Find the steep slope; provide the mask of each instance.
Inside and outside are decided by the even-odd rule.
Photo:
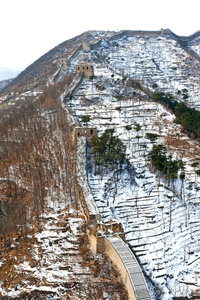
[[[88,153],[88,180],[98,207],[104,221],[108,221],[113,217],[119,219],[123,224],[128,244],[137,255],[143,269],[149,279],[149,287],[152,288],[152,282],[156,290],[152,289],[152,299],[180,299],[184,297],[191,299],[198,299],[200,280],[198,269],[199,265],[199,202],[200,196],[199,191],[198,164],[192,164],[200,160],[198,142],[190,139],[182,133],[180,125],[174,123],[175,116],[161,105],[154,102],[152,96],[153,92],[161,92],[173,94],[177,101],[185,101],[188,105],[199,108],[199,81],[200,63],[198,58],[199,52],[199,33],[187,38],[177,36],[168,29],[155,32],[125,31],[117,33],[111,32],[88,32],[60,45],[46,54],[21,74],[1,92],[4,108],[17,102],[20,106],[29,98],[31,102],[38,97],[48,82],[50,92],[63,102],[63,108],[74,114],[73,125],[89,126],[96,127],[100,136],[106,129],[115,129],[116,134],[126,146],[126,152],[131,164],[130,171],[124,170],[120,175],[109,169],[104,169],[99,173],[92,163],[93,158]],[[157,135],[156,143],[165,145],[172,158],[182,160],[184,164],[184,181],[178,178],[173,180],[166,179],[162,174],[154,169],[148,160],[148,155],[155,144],[146,137],[149,132]],[[93,65],[95,75],[88,79],[82,77],[76,70],[77,65],[83,64],[86,66]],[[59,58],[69,59],[70,63],[66,69],[56,64]],[[55,174],[53,178],[59,187],[59,181]],[[83,50],[82,43],[86,43],[90,45]],[[16,136],[16,131],[12,126],[9,132],[14,131]],[[10,164],[6,159],[5,168]],[[41,100],[45,103],[46,96]],[[83,122],[86,115],[87,123]],[[53,132],[54,138],[58,133]]]
[[[124,224],[127,240],[138,257],[146,272],[158,286],[165,295],[167,286],[174,297],[187,294],[192,286],[198,286],[198,276],[196,270],[198,266],[198,241],[194,237],[199,235],[199,185],[191,168],[192,161],[199,161],[199,147],[197,143],[189,141],[184,135],[179,135],[180,128],[173,123],[173,116],[162,107],[146,100],[143,94],[140,99],[134,96],[134,100],[121,100],[120,113],[117,109],[120,101],[115,100],[110,96],[113,102],[101,100],[88,107],[82,97],[77,95],[77,100],[73,99],[70,106],[81,123],[82,116],[86,115],[91,117],[89,126],[98,128],[100,134],[106,129],[115,127],[116,135],[127,145],[127,154],[136,172],[131,175],[124,171],[117,183],[113,180],[115,174],[104,171],[98,175],[94,168],[89,174],[89,181],[95,200],[105,222],[114,217],[118,219]],[[181,181],[177,180],[169,183],[159,174],[154,174],[152,167],[149,172],[147,157],[152,145],[145,136],[149,132],[156,133],[159,137],[158,141],[166,145],[173,156],[184,159],[186,170],[186,179],[184,183],[184,191],[181,191]],[[142,128],[138,133],[134,128],[137,123]],[[126,125],[131,126],[131,130],[127,131]],[[87,92],[86,97],[91,97]],[[161,299],[166,299],[163,295]]]
[[[156,35],[150,34],[138,34],[129,36],[125,34],[102,42],[98,51],[80,52],[71,63],[71,70],[81,63],[93,64],[95,77],[91,80],[84,80],[78,92],[73,93],[73,97],[65,98],[66,103],[79,121],[84,127],[83,116],[89,116],[88,126],[97,127],[100,136],[106,129],[115,128],[116,134],[127,145],[127,154],[135,170],[135,175],[131,175],[125,171],[118,178],[118,183],[114,180],[115,176],[112,172],[104,171],[98,175],[95,169],[91,169],[88,175],[91,188],[104,221],[114,217],[122,222],[127,233],[126,238],[131,247],[138,257],[146,273],[153,281],[159,291],[160,299],[177,299],[182,296],[189,297],[198,293],[199,279],[198,271],[199,261],[198,244],[199,224],[199,184],[194,171],[191,167],[192,163],[200,160],[198,142],[190,140],[182,134],[180,126],[173,123],[174,115],[160,105],[152,102],[151,93],[154,89],[172,93],[176,96],[178,101],[182,101],[181,97],[176,94],[178,90],[187,89],[188,94],[187,103],[198,108],[199,78],[199,61],[182,48],[170,35]],[[153,146],[146,137],[146,133],[156,133],[158,137],[157,143],[161,143],[167,146],[169,153],[174,157],[184,161],[185,177],[184,183],[177,179],[169,181],[160,174],[155,173],[147,161],[148,154]]]
[[[80,44],[86,41],[89,43],[93,43],[98,40],[101,36],[105,37],[111,33],[107,32],[88,31],[76,37],[66,41],[60,44],[41,57],[23,71],[4,89],[0,93],[0,94],[8,94],[14,91],[18,91],[32,90],[39,87],[41,88],[45,86],[47,82],[49,77],[52,77],[57,70],[57,58],[67,57],[73,54],[73,53]]]
[[[77,201],[74,190],[74,150],[70,133],[70,116],[63,109],[57,98],[57,93],[62,93],[67,87],[67,81],[64,86],[58,84],[46,89],[44,93],[30,91],[22,94],[6,103],[0,113],[0,124],[1,128],[0,137],[0,244],[0,299],[64,299],[99,299],[103,297],[110,299],[127,299],[127,294],[118,273],[111,263],[103,256],[95,258],[90,249],[85,232],[85,224],[84,217]]]

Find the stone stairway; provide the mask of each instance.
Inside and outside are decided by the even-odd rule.
[[[119,255],[129,275],[130,281],[133,287],[135,295],[137,300],[149,300],[153,299],[151,297],[144,278],[143,274],[135,257],[131,251],[127,247],[122,240],[117,237],[108,237],[108,239]],[[121,274],[123,278],[123,271],[121,271]],[[124,278],[125,276],[127,281],[127,278],[124,274]],[[131,299],[135,299],[133,296]]]

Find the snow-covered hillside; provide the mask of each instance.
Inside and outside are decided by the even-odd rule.
[[[131,164],[130,170],[124,169],[118,177],[110,170],[104,170],[101,174],[95,166],[88,147],[88,182],[103,221],[107,222],[113,217],[122,222],[128,244],[135,253],[147,278],[153,300],[165,300],[192,299],[200,299],[200,256],[199,252],[200,242],[200,181],[197,164],[200,160],[200,144],[183,134],[181,126],[174,122],[175,116],[161,105],[152,101],[151,92],[171,93],[179,101],[185,101],[187,105],[199,109],[200,47],[199,33],[194,37],[182,39],[167,30],[155,32],[130,32],[126,31],[121,33],[90,31],[61,44],[42,57],[24,71],[2,96],[0,102],[6,101],[6,105],[14,106],[33,99],[33,103],[42,95],[43,105],[48,103],[48,96],[62,99],[64,108],[73,114],[68,120],[71,126],[96,126],[99,136],[107,129],[115,129],[115,133],[126,146],[126,154]],[[62,288],[70,275],[70,267],[76,272],[76,268],[73,269],[73,263],[64,273],[60,261],[68,248],[62,234],[66,215],[72,228],[77,228],[74,235],[69,232],[65,235],[70,245],[80,234],[77,227],[83,222],[67,214],[63,205],[63,211],[52,214],[48,210],[43,219],[43,227],[40,233],[29,236],[33,245],[31,252],[31,263],[25,255],[20,262],[11,262],[16,266],[7,274],[7,264],[11,261],[3,261],[0,267],[5,268],[5,275],[1,281],[1,294],[5,296],[21,297],[20,292],[32,292],[35,284],[40,291],[49,292],[49,285],[56,297],[63,294]],[[147,157],[154,144],[164,144],[172,159],[183,160],[185,178],[172,180],[168,180],[153,168]],[[82,80],[75,70],[78,64],[92,65],[94,69],[94,77]],[[60,185],[60,178],[53,167],[51,187]],[[54,124],[44,128],[45,138],[50,127],[55,130],[52,135],[60,140],[56,130],[58,125]],[[56,65],[60,58],[66,58],[68,63],[66,68]],[[158,139],[152,142],[148,139],[147,133],[156,134]],[[27,278],[17,286],[17,274]],[[89,271],[83,267],[82,269],[73,261],[83,275]],[[89,47],[81,48],[82,43],[88,43],[93,45],[89,51]],[[83,115],[89,117],[88,125],[82,122]],[[64,177],[71,178],[69,174],[58,167]],[[51,268],[51,260],[55,258],[52,247],[57,255],[55,263]],[[52,198],[52,207],[62,194],[57,193],[56,200]],[[9,134],[20,132],[18,127],[15,132],[12,126]],[[65,268],[71,260],[64,258]],[[51,146],[57,154],[59,147]],[[186,90],[185,100],[181,91]],[[41,250],[42,260],[37,254]],[[38,272],[42,270],[46,278]],[[84,290],[82,297],[87,297]],[[65,93],[61,87],[65,85]],[[24,123],[32,125],[32,121]],[[41,93],[47,88],[46,94]],[[47,244],[53,240],[53,245]],[[56,120],[63,120],[59,116]],[[45,117],[42,111],[41,117]],[[14,283],[9,285],[10,280]]]
[[[94,66],[95,79],[85,79],[78,92],[66,104],[73,112],[79,124],[83,125],[82,116],[90,116],[90,120],[87,126],[97,127],[100,136],[106,128],[114,128],[118,137],[123,141],[126,146],[127,155],[132,165],[133,170],[131,174],[124,170],[117,183],[113,179],[115,175],[111,172],[104,172],[103,176],[95,173],[94,166],[89,169],[88,179],[95,200],[104,221],[108,221],[112,217],[119,219],[123,224],[126,235],[127,242],[136,254],[145,272],[155,285],[160,299],[174,299],[178,297],[191,297],[197,293],[200,285],[200,275],[198,270],[200,262],[199,250],[200,184],[191,164],[199,159],[200,148],[197,142],[188,139],[181,131],[181,127],[173,122],[174,116],[161,105],[152,102],[147,91],[153,90],[152,86],[156,84],[159,91],[169,92],[176,96],[178,90],[187,89],[189,97],[188,101],[190,105],[198,107],[199,93],[199,61],[191,56],[181,48],[177,41],[168,36],[125,36],[117,40],[108,40],[102,41],[99,50],[81,51],[71,62],[71,71],[75,71],[76,64],[87,62]],[[180,159],[184,160],[186,177],[183,183],[179,178],[170,183],[152,169],[146,158],[153,145],[146,137],[149,132],[158,134],[157,143],[161,143],[167,146],[168,151],[174,159]],[[134,88],[128,85],[125,76],[129,79],[138,80],[145,89]],[[152,292],[153,300],[157,296]],[[200,47],[196,44],[196,52]]]
[[[107,258],[103,255],[95,257],[90,248],[85,229],[85,219],[80,206],[77,201],[74,189],[74,148],[71,141],[68,115],[63,109],[60,102],[55,99],[49,98],[47,94],[42,94],[38,91],[28,91],[16,95],[9,99],[9,109],[1,111],[0,120],[0,133],[1,139],[0,151],[1,155],[0,160],[0,299],[35,299],[39,300],[50,299],[103,299],[111,300],[118,299],[127,299],[127,293],[117,270]]]
[[[83,61],[97,63],[95,75],[102,75],[98,71],[100,66],[122,76],[126,76],[137,80],[141,80],[145,86],[151,88],[154,84],[158,85],[158,88],[166,93],[168,92],[174,94],[179,90],[186,88],[190,97],[188,101],[198,105],[199,99],[199,84],[200,62],[183,49],[178,42],[169,35],[137,35],[133,36],[125,36],[118,40],[106,40],[102,41],[99,51],[92,51],[89,53],[81,53],[72,61],[72,70],[78,62]],[[196,53],[198,53],[200,46],[197,40],[191,48],[195,46]]]

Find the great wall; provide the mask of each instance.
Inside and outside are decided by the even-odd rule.
[[[76,194],[85,216],[87,224],[87,230],[88,238],[95,255],[103,253],[107,255],[110,260],[115,264],[121,275],[121,277],[127,289],[130,300],[150,300],[151,298],[143,273],[136,258],[125,242],[125,236],[121,224],[116,220],[112,220],[108,223],[101,222],[101,218],[92,195],[88,184],[86,167],[81,164],[82,161],[86,161],[86,151],[87,143],[90,143],[90,138],[98,133],[95,128],[85,128],[75,127],[73,131],[73,138],[76,155],[76,165],[75,170],[76,174],[75,189]]]
[[[86,144],[89,143],[90,137],[97,134],[97,131],[95,127],[80,127],[80,124],[76,114],[72,115],[71,103],[69,100],[76,96],[76,94],[84,83],[84,79],[88,80],[90,78],[94,76],[93,66],[87,63],[81,63],[75,58],[81,53],[87,54],[91,50],[97,50],[103,40],[100,39],[93,44],[85,43],[80,44],[71,55],[63,61],[58,62],[58,75],[55,81],[59,78],[60,71],[64,68],[68,71],[72,62],[72,69],[76,71],[73,83],[64,96],[62,100],[70,112],[72,117],[75,121],[72,127],[72,137],[74,142],[74,146],[76,150],[77,163],[76,170],[76,180],[75,184],[77,197],[83,209],[88,226],[87,233],[92,248],[95,254],[105,253],[117,267],[121,275],[121,277],[127,289],[130,299],[152,299],[144,278],[141,268],[132,252],[127,245],[125,239],[125,235],[122,227],[120,223],[113,219],[106,223],[102,222],[102,216],[100,215],[95,202],[94,188],[89,186],[86,166],[80,165],[79,157],[83,157],[81,161],[86,163]],[[143,32],[139,31],[124,31],[114,34],[107,39],[107,41],[114,41],[124,37],[133,37],[138,35],[153,36],[157,39],[173,36],[173,39],[176,40],[180,47],[192,57],[199,60],[199,59],[192,49],[188,49],[184,42],[190,41],[194,35],[187,37],[179,37],[169,30],[151,31],[147,31]],[[111,73],[113,68],[109,66]],[[199,37],[199,32],[195,34]],[[86,70],[90,70],[87,75]]]
[[[199,214],[197,209],[200,199],[198,190],[191,191],[194,175],[193,169],[188,171],[190,182],[184,182],[186,188],[185,201],[184,207],[175,194],[175,201],[170,191],[166,192],[166,199],[161,199],[165,186],[160,184],[154,189],[156,182],[153,176],[145,174],[142,159],[138,160],[138,151],[144,158],[148,151],[144,148],[139,148],[135,130],[127,131],[124,141],[119,130],[129,126],[135,119],[142,127],[140,146],[148,146],[148,141],[144,139],[145,133],[152,130],[163,137],[167,131],[176,138],[183,135],[174,126],[171,131],[168,112],[159,108],[156,104],[152,103],[146,87],[152,87],[154,83],[158,83],[159,89],[166,93],[183,87],[187,88],[190,94],[188,103],[199,108],[199,95],[195,85],[199,84],[197,68],[193,77],[187,82],[186,77],[190,70],[190,62],[195,69],[194,61],[186,58],[195,57],[199,62],[199,56],[195,55],[187,45],[194,35],[188,37],[175,36],[170,30],[161,30],[156,32],[124,31],[101,38],[96,43],[81,43],[58,53],[52,61],[52,72],[47,83],[51,85],[73,75],[72,85],[59,97],[68,116],[71,127],[71,134],[76,152],[76,160],[73,165],[77,174],[74,182],[77,198],[81,204],[87,223],[87,235],[94,253],[105,253],[117,267],[126,286],[130,299],[154,299],[154,293],[150,296],[143,277],[141,269],[151,282],[154,286],[159,298],[159,288],[163,288],[162,293],[165,297],[165,286],[175,298],[182,296],[186,297],[196,289],[198,294],[198,263],[199,258],[197,241],[194,237],[199,234]],[[137,171],[136,177],[144,183],[143,189],[144,193],[122,194],[121,198],[117,199],[115,205],[110,206],[100,189],[101,180],[97,173],[91,180],[91,175],[95,168],[87,170],[86,157],[88,149],[87,145],[91,136],[101,133],[110,126],[115,126],[117,135],[126,143],[128,151],[132,150],[133,155],[132,162]],[[142,83],[143,92],[126,87],[121,83],[125,76]],[[199,150],[195,154],[189,151],[188,166],[198,156]],[[90,116],[90,125],[82,125],[82,116]],[[93,74],[87,76],[84,71],[94,66]],[[184,153],[188,141],[180,150]],[[135,93],[136,97],[130,97],[130,91]],[[100,58],[92,50],[98,54],[105,51]],[[179,47],[177,51],[171,40]],[[179,221],[179,227],[175,223],[175,219]],[[181,277],[177,272],[180,267]],[[111,208],[116,210],[112,215]],[[195,181],[200,182],[196,175]],[[119,88],[117,81],[120,77]],[[199,38],[199,31],[195,36]],[[117,110],[121,105],[121,112]],[[141,98],[142,93],[147,94]],[[186,198],[190,194],[187,203]],[[113,219],[107,221],[113,215]],[[122,221],[123,226],[117,220]],[[124,99],[119,97],[123,94]],[[93,79],[89,77],[95,75]]]
[[[113,219],[108,223],[103,222],[100,215],[94,200],[88,183],[86,165],[84,166],[79,162],[86,161],[86,152],[87,144],[90,144],[91,137],[98,134],[96,128],[84,127],[79,127],[76,125],[72,130],[72,138],[74,145],[76,161],[75,166],[75,192],[84,213],[87,225],[87,233],[90,244],[95,254],[95,255],[104,253],[115,265],[119,271],[122,279],[126,287],[130,300],[150,300],[152,299],[145,280],[143,273],[135,256],[128,246],[125,241],[125,235],[121,224],[117,220]],[[77,92],[85,78],[88,79],[94,76],[93,66],[86,64],[78,64],[76,68],[77,79],[75,83],[65,95],[63,100],[66,104],[68,98],[72,96]],[[70,65],[70,61],[82,50],[87,51],[98,48],[101,40],[91,45],[85,43],[79,45],[72,55],[67,59],[62,58],[58,60],[57,66],[59,69],[52,81],[56,81],[62,68],[68,68]],[[121,34],[122,35],[128,34],[124,30]],[[113,39],[118,38],[118,35],[114,35]]]

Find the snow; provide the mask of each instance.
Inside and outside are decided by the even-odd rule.
[[[20,263],[16,261],[15,267],[15,273],[20,275],[21,273],[26,274],[27,280],[23,280],[23,282],[19,283],[17,290],[13,287],[8,292],[1,287],[0,290],[2,296],[15,297],[19,295],[23,292],[30,292],[35,290],[55,292],[58,297],[62,291],[62,283],[68,282],[72,275],[73,268],[76,273],[79,268],[83,272],[88,272],[88,268],[80,267],[78,263],[69,255],[71,254],[76,256],[77,242],[77,236],[79,236],[79,229],[84,220],[80,217],[69,217],[69,212],[64,212],[58,213],[58,211],[52,213],[51,211],[44,214],[44,229],[39,233],[35,233],[34,236],[29,236],[29,238],[34,238],[35,242],[32,246],[32,257],[33,261],[29,261],[28,256],[24,256],[24,260]],[[54,225],[59,221],[60,217],[67,218],[70,230],[66,230],[66,228]],[[41,286],[35,285],[31,282],[31,278],[35,278],[36,282],[41,281]],[[71,214],[75,212],[72,209]],[[59,286],[55,287],[57,282]],[[41,253],[41,248],[42,250],[42,256]]]
[[[152,37],[145,38],[138,36],[126,38],[112,42],[104,42],[100,50],[102,59],[97,62],[95,51],[91,51],[87,56],[95,68],[95,77],[94,81],[85,80],[77,93],[69,103],[70,108],[80,124],[82,115],[90,115],[91,119],[89,126],[96,127],[100,136],[106,128],[115,128],[116,134],[126,145],[128,157],[135,171],[130,175],[126,170],[121,174],[116,188],[113,179],[114,175],[110,172],[95,175],[94,166],[88,174],[89,186],[103,221],[108,221],[114,217],[123,223],[127,242],[137,254],[142,267],[146,273],[163,292],[159,299],[172,299],[172,297],[188,296],[199,285],[200,275],[196,271],[200,267],[199,254],[199,241],[198,236],[200,232],[199,220],[200,212],[200,201],[199,184],[191,167],[191,162],[199,158],[199,145],[194,141],[190,141],[187,137],[180,133],[180,126],[174,123],[174,116],[160,105],[152,102],[144,92],[125,86],[121,83],[124,75],[134,79],[140,79],[145,87],[151,88],[153,83],[157,83],[162,90],[175,94],[179,88],[189,87],[190,103],[196,105],[198,98],[198,81],[197,74],[187,75],[191,66],[198,63],[190,58],[188,53],[179,47],[176,41],[165,37],[160,38]],[[175,145],[167,148],[173,155],[174,159],[184,159],[186,178],[183,188],[184,197],[181,196],[181,181],[177,178],[173,184],[169,185],[165,179],[159,176],[150,169],[147,160],[147,156],[153,145],[144,137],[148,131],[159,135],[158,143],[163,143],[167,146],[169,138],[181,136],[179,141],[186,141],[180,147],[178,152]],[[84,60],[86,54],[79,53],[72,65]],[[138,123],[142,127],[138,134],[133,128]],[[116,100],[115,95],[123,95],[122,101]],[[126,124],[132,126],[131,132],[125,129]],[[97,89],[99,85],[105,86],[103,90]],[[84,159],[80,157],[80,161],[85,165]],[[135,137],[139,134],[141,136],[139,140]],[[121,112],[115,109],[120,106]],[[192,155],[192,148],[196,149]],[[145,145],[144,149],[140,145]]]
[[[127,242],[136,254],[143,269],[161,292],[159,300],[170,300],[174,297],[188,297],[199,288],[200,284],[200,242],[199,238],[200,230],[200,182],[191,166],[192,162],[200,159],[199,155],[200,151],[198,143],[189,139],[180,132],[180,126],[174,123],[174,115],[158,104],[152,102],[147,92],[153,91],[152,87],[154,83],[158,84],[158,90],[173,94],[177,99],[183,100],[177,96],[177,91],[187,87],[189,96],[188,104],[199,109],[199,61],[193,58],[174,40],[168,36],[143,36],[137,35],[130,37],[125,36],[117,40],[112,41],[105,38],[111,33],[101,34],[104,39],[101,44],[100,49],[87,52],[81,51],[71,62],[70,72],[75,72],[77,64],[87,62],[94,66],[95,77],[92,81],[84,79],[80,89],[68,103],[63,103],[63,107],[68,111],[72,111],[74,116],[68,114],[70,125],[81,124],[81,118],[85,115],[91,115],[89,126],[96,127],[100,136],[108,128],[115,128],[116,134],[126,145],[126,152],[132,167],[130,172],[124,170],[118,178],[117,184],[113,181],[114,176],[113,172],[109,171],[98,174],[91,165],[87,174],[86,167],[85,144],[84,138],[79,139],[77,168],[78,182],[82,188],[91,210],[95,213],[100,212],[102,220],[106,222],[114,218],[120,221],[123,225]],[[25,255],[22,262],[16,259],[15,270],[16,274],[26,274],[25,279],[16,287],[14,283],[7,292],[0,283],[0,294],[9,297],[16,297],[21,293],[36,290],[54,292],[58,298],[62,294],[63,288],[62,283],[66,283],[72,274],[88,273],[89,269],[80,265],[76,242],[83,219],[68,216],[75,211],[65,211],[66,203],[66,195],[61,194],[57,204],[52,189],[47,196],[48,209],[42,217],[43,227],[42,231],[28,237],[34,241],[31,251],[31,258]],[[152,149],[152,145],[146,137],[147,132],[156,133],[159,137],[157,143],[165,144],[174,159],[184,159],[186,177],[183,185],[179,178],[170,184],[152,169],[147,160],[148,153]],[[37,96],[41,91],[35,90],[17,94],[12,93],[13,100],[10,105],[15,101]],[[122,82],[125,77],[132,80],[139,80],[144,90],[135,89]],[[199,38],[189,43],[190,48],[199,54],[200,50]],[[69,230],[59,225],[60,220],[68,220]],[[78,74],[69,88],[70,92],[79,80]],[[152,285],[148,282],[152,295],[152,299],[156,299]],[[137,133],[134,129],[135,124],[141,125],[141,130]],[[87,162],[91,164],[92,157],[88,154]],[[59,98],[63,100],[66,94],[66,90]],[[129,131],[125,128],[128,124],[133,128]],[[92,32],[93,38],[98,37],[98,33]],[[7,100],[6,95],[0,101]],[[0,267],[4,266],[4,262],[0,262]],[[33,283],[31,274],[37,283]],[[115,97],[121,95],[122,99]],[[48,80],[53,84],[53,79]],[[104,293],[106,300],[108,295]],[[55,72],[54,77],[59,73]]]
[[[86,167],[84,162],[86,161],[85,152],[85,148],[86,142],[85,137],[83,137],[78,140],[77,151],[77,167],[76,172],[78,180],[79,185],[82,187],[83,191],[84,199],[86,200],[89,211],[93,214],[98,214],[98,211],[91,193],[90,189],[88,185],[87,178],[87,174]]]

